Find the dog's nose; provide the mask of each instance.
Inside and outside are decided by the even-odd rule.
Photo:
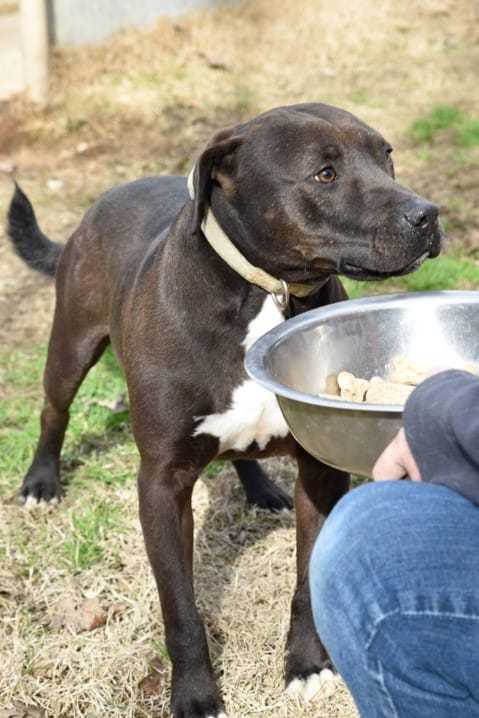
[[[438,208],[434,205],[423,202],[415,202],[407,207],[404,213],[404,218],[411,227],[415,229],[424,229],[431,226],[436,222],[438,215]]]

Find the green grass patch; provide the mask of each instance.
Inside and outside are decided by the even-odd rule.
[[[479,145],[479,119],[468,119],[457,128],[457,142],[462,146],[467,148]]]
[[[116,550],[118,534],[124,531],[123,504],[118,495],[118,489],[136,477],[138,455],[128,424],[128,410],[115,412],[116,399],[126,391],[121,372],[112,354],[108,352],[85,380],[72,406],[70,424],[67,432],[62,464],[62,478],[70,480],[65,500],[49,514],[38,510],[32,515],[12,506],[5,547],[15,544],[15,572],[27,575],[55,566],[72,573],[84,571],[99,562],[114,564],[118,561]],[[40,346],[28,350],[0,353],[0,370],[2,390],[0,405],[0,495],[13,498],[32,459],[39,433],[39,415],[43,401],[42,376],[47,348]],[[10,548],[5,548],[4,559],[10,555]]]
[[[220,474],[223,469],[224,465],[224,460],[216,460],[209,463],[204,472],[207,478],[214,478]]]
[[[11,551],[13,546],[14,556],[12,564],[15,573],[27,576],[32,573],[39,574],[54,567],[72,574],[76,574],[88,569],[97,563],[102,562],[114,568],[120,562],[118,535],[126,531],[126,520],[123,514],[123,504],[117,500],[113,492],[97,491],[92,485],[89,490],[85,490],[82,495],[74,500],[69,496],[60,505],[55,507],[49,512],[38,509],[32,512],[13,507],[5,537],[9,536],[5,543],[4,560],[12,559]]]
[[[74,573],[87,569],[104,558],[105,545],[109,536],[113,533],[118,533],[122,526],[120,506],[105,500],[101,500],[91,506],[85,507],[80,512],[72,511],[70,528],[68,536],[62,545],[62,552],[68,568]]]
[[[468,148],[479,145],[479,119],[471,117],[454,106],[442,105],[438,105],[433,107],[430,113],[424,117],[417,120],[409,127],[409,134],[417,144],[433,144],[440,132],[446,130],[451,130],[453,142],[457,145]]]
[[[420,269],[411,274],[378,282],[354,281],[347,278],[341,278],[350,298],[357,298],[373,294],[386,294],[395,292],[425,291],[463,289],[479,289],[479,268],[476,264],[461,257],[444,255],[435,259],[427,260]]]
[[[152,647],[155,652],[160,658],[168,663],[171,663],[171,658],[165,643],[160,641],[156,639],[151,640]]]
[[[0,492],[10,491],[19,477],[19,473],[26,469],[38,436],[38,416],[41,406],[41,375],[45,354],[44,347],[36,347],[26,352],[17,351],[0,355],[1,384],[3,388],[0,403]]]
[[[115,402],[126,390],[120,370],[112,354],[108,351],[98,365],[91,370],[73,403],[62,458],[63,476],[78,478],[83,485],[83,479],[100,482],[105,485],[122,484],[136,475],[137,453],[129,428],[127,407],[116,412]],[[29,466],[39,436],[39,416],[43,400],[42,377],[47,348],[40,346],[27,351],[17,351],[0,354],[0,371],[4,388],[0,409],[0,493],[5,494],[15,489]]]

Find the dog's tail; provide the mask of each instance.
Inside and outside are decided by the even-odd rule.
[[[25,261],[30,268],[52,277],[55,276],[58,261],[63,250],[63,246],[52,241],[45,236],[39,228],[33,208],[28,198],[16,182],[15,191],[9,207],[7,219],[7,233],[18,256]]]

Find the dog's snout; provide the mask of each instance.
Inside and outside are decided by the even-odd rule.
[[[411,227],[415,229],[424,229],[431,226],[436,222],[438,215],[438,208],[434,205],[423,202],[415,202],[407,207],[404,213],[404,218]]]

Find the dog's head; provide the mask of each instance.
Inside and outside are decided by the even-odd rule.
[[[347,112],[324,104],[303,104],[272,110],[248,122],[217,134],[197,161],[194,176],[195,202],[194,215],[195,231],[199,230],[205,212],[209,206],[230,238],[252,263],[279,277],[291,282],[313,282],[326,274],[339,273],[362,279],[377,279],[404,274],[416,269],[425,259],[439,255],[442,238],[437,207],[395,181],[391,146],[381,135]]]

